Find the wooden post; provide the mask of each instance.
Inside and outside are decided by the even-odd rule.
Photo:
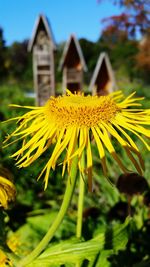
[[[34,83],[34,87],[36,94],[36,104],[40,106],[44,105],[45,103],[51,95],[55,95],[55,82],[54,61],[54,53],[56,49],[56,47],[53,39],[53,35],[50,26],[46,17],[42,15],[40,15],[37,20],[35,26],[31,40],[29,41],[28,50],[32,52],[33,54],[33,69]]]

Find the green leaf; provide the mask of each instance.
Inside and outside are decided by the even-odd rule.
[[[59,266],[62,264],[70,264],[81,263],[85,260],[92,261],[94,257],[99,254],[103,256],[100,259],[101,262],[107,262],[106,256],[110,255],[121,249],[124,249],[127,243],[128,239],[128,227],[130,219],[128,217],[124,224],[119,224],[107,229],[107,231],[99,234],[99,235],[88,241],[83,242],[76,239],[69,240],[61,242],[58,244],[52,246],[47,249],[35,260],[26,267],[35,267],[33,266],[40,267]],[[105,252],[102,254],[103,250]]]
[[[98,258],[97,263],[96,261],[95,267],[101,267],[99,266],[106,267],[111,267],[111,264],[109,260],[108,262],[108,258],[112,253],[113,255],[113,250],[105,250],[101,252],[99,257]]]
[[[47,210],[47,213],[45,214],[34,216],[32,217],[28,217],[27,220],[28,223],[31,227],[33,229],[41,235],[41,239],[43,235],[45,235],[49,228],[49,227],[53,222],[58,212],[57,211],[53,211]],[[55,235],[55,238],[60,239],[65,238],[69,238],[72,237],[70,236],[75,234],[75,224],[71,219],[66,216],[65,217],[63,221]],[[69,228],[69,232],[68,230]]]

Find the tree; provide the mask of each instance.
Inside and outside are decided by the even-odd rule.
[[[132,40],[128,39],[126,32],[122,31],[121,31],[116,28],[114,29],[113,27],[104,30],[99,40],[100,46],[101,48],[103,45],[104,49],[103,50],[108,53],[112,64],[115,70],[119,70],[122,67],[126,74],[127,73],[131,81],[136,74],[136,67],[135,69],[136,64],[136,60],[135,58],[137,54],[138,50],[138,43],[136,40]]]
[[[32,65],[31,56],[28,52],[27,50],[28,40],[24,40],[23,42],[14,42],[8,49],[7,59],[8,63],[8,67],[9,73],[11,77],[18,81],[27,80],[31,80],[32,78]]]
[[[114,4],[116,4],[122,6],[125,10],[125,12],[124,12],[118,16],[115,16],[109,17],[103,20],[104,23],[106,23],[106,28],[111,25],[116,27],[120,30],[127,32],[129,37],[135,37],[138,32],[142,35],[150,31],[150,22],[149,24],[150,19],[150,4],[149,0],[112,0]],[[100,2],[105,0],[99,0],[99,2]]]
[[[139,42],[136,37],[140,34],[141,38],[146,39],[149,34],[150,30],[150,9],[149,0],[112,0],[113,4],[119,5],[124,8],[124,12],[117,16],[113,16],[103,19],[104,24],[104,28],[100,37],[100,41],[107,44],[107,46],[110,51],[111,60],[115,68],[119,70],[119,66],[122,66],[128,74],[131,79],[138,76],[139,79],[139,73],[141,74],[141,78],[150,77],[147,75],[149,67],[148,57],[146,57],[146,53],[148,53],[149,49],[147,41],[145,43],[142,47],[138,47]],[[105,0],[99,0],[100,2]]]
[[[79,39],[82,50],[83,51],[85,60],[88,67],[88,72],[84,74],[85,79],[83,80],[87,83],[85,84],[89,84],[90,80],[94,70],[97,63],[97,61],[101,52],[105,52],[104,51],[109,53],[110,50],[105,41],[103,42],[99,41],[99,40],[96,42],[92,42],[84,38]]]
[[[6,52],[5,41],[3,37],[3,30],[4,29],[0,28],[0,80],[3,81],[7,75],[6,65],[5,62]]]
[[[89,72],[91,72],[95,66],[97,58],[98,58],[99,54],[99,52],[97,48],[96,47],[96,43],[90,41],[84,38],[79,39],[82,50],[84,54],[85,60],[88,67]]]
[[[145,38],[143,38],[139,45],[139,52],[138,52],[136,57],[137,63],[137,67],[140,72],[142,77],[147,81],[150,82],[150,74],[149,76],[150,70],[150,35],[146,35],[148,36],[145,36]]]
[[[117,25],[109,25],[108,27],[103,30],[101,36],[99,40],[104,43],[107,43],[110,48],[112,48],[119,42],[124,42],[128,40],[128,36],[126,31],[124,30],[120,30]]]

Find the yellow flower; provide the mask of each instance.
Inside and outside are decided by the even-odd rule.
[[[4,252],[0,249],[0,267],[4,267],[13,266],[12,263],[8,258]]]
[[[16,192],[14,184],[9,180],[8,179],[1,176],[0,177],[0,207],[3,206],[1,207],[7,208],[8,206],[8,202],[13,201],[15,198]]]
[[[55,168],[58,159],[64,150],[66,151],[65,157],[63,161],[63,175],[66,167],[66,165],[69,173],[73,156],[77,156],[79,169],[82,171],[80,162],[83,151],[86,150],[87,159],[86,164],[86,168],[88,175],[89,186],[91,189],[92,171],[92,164],[93,166],[91,143],[91,138],[94,138],[96,143],[101,161],[102,168],[105,175],[107,176],[107,166],[106,162],[105,149],[107,149],[124,173],[129,171],[123,163],[121,159],[117,154],[113,145],[110,136],[113,136],[124,149],[127,155],[139,173],[142,174],[142,169],[144,169],[144,165],[138,148],[134,141],[127,133],[131,132],[139,138],[149,151],[150,147],[144,137],[150,137],[150,130],[144,127],[146,125],[150,125],[150,114],[148,110],[136,109],[131,107],[142,106],[138,102],[141,98],[135,98],[134,93],[125,98],[120,90],[107,96],[85,96],[81,93],[73,94],[67,90],[67,94],[56,98],[51,97],[43,107],[23,107],[31,110],[22,116],[12,119],[17,119],[20,123],[18,127],[6,140],[13,136],[18,137],[14,142],[20,139],[24,140],[21,148],[11,156],[18,159],[17,163],[19,167],[27,167],[38,158],[45,151],[53,144],[56,144],[46,164],[39,177],[45,172],[45,188],[47,187],[50,170]]]

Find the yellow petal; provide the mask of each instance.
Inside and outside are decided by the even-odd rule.
[[[100,157],[103,170],[105,176],[107,177],[107,169],[105,156],[105,152],[101,141],[94,127],[91,128],[95,141],[96,141],[96,142],[99,153],[99,155]]]
[[[95,127],[96,130],[99,136],[104,144],[108,150],[109,152],[118,164],[123,171],[123,172],[127,172],[128,170],[123,164],[119,158],[111,142],[107,132],[105,128],[101,125],[101,127],[103,131],[103,134],[101,131],[99,128],[100,127]]]
[[[93,166],[92,161],[92,154],[90,141],[89,132],[87,134],[87,163],[88,179],[88,187],[90,192],[92,192],[92,164]]]

